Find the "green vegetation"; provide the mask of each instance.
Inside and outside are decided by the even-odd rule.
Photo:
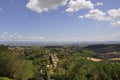
[[[0,46],[0,80],[44,80],[42,79],[47,80],[53,79],[58,80],[120,80],[120,63],[116,61],[117,62],[108,61],[108,60],[97,62],[91,61],[93,60],[88,59],[88,57],[92,57],[96,54],[93,51],[85,49],[78,47],[24,47],[23,49],[14,47],[11,48],[7,46]],[[55,57],[56,55],[58,59],[58,61]],[[54,60],[53,58],[54,57]]]
[[[0,77],[0,80],[13,80],[6,77]]]
[[[7,77],[12,78],[10,79],[21,80],[27,80],[27,79],[32,77],[33,73],[33,66],[31,61],[23,59],[20,55],[12,52],[13,51],[7,50],[9,49],[2,46],[2,48],[0,48],[1,49],[0,54],[0,76]]]

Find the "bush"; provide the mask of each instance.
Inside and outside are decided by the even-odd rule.
[[[6,77],[0,77],[0,80],[13,80]]]

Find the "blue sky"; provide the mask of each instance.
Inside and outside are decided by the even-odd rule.
[[[116,1],[110,0],[0,0],[0,41],[119,41],[120,39],[120,4],[119,6],[120,0],[114,0]]]

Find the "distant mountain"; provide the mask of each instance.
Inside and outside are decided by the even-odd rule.
[[[90,45],[83,48],[87,49],[92,50],[97,53],[102,53],[115,52],[120,52],[120,44],[100,44],[96,45]]]

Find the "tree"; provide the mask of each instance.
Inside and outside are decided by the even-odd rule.
[[[11,78],[17,80],[27,80],[27,79],[32,77],[33,73],[33,66],[31,61],[26,60],[22,59],[19,55],[14,53],[10,51],[4,52],[6,51],[2,52],[1,51],[0,58],[0,76],[3,76]]]
[[[16,61],[12,69],[12,75],[14,79],[19,80],[27,80],[32,77],[33,77],[33,66],[31,61],[23,60],[18,61],[20,60]]]

